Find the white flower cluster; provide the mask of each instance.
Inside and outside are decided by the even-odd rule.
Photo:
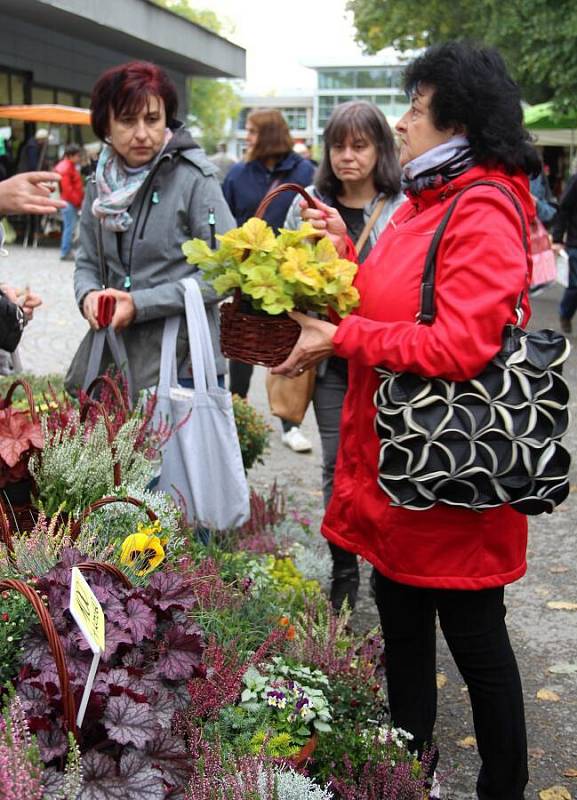
[[[324,788],[315,783],[313,779],[307,777],[292,770],[287,770],[279,769],[275,771],[275,800],[333,800],[333,794],[329,791],[328,787]],[[259,779],[259,790],[260,800],[273,800],[268,794],[266,775],[262,774]]]
[[[30,460],[29,469],[36,482],[42,506],[50,516],[61,506],[72,515],[77,514],[97,499],[114,491],[114,463],[119,463],[122,481],[143,489],[149,481],[152,473],[152,466],[142,453],[135,449],[140,421],[136,416],[122,426],[115,437],[113,448],[109,443],[104,421],[98,420],[88,435],[84,427],[75,420],[65,428],[54,434],[48,431],[46,419],[42,421],[45,445],[41,457],[35,456]]]

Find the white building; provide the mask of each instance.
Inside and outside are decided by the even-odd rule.
[[[301,141],[308,144],[312,142],[314,137],[314,123],[313,116],[314,100],[312,95],[295,90],[289,94],[260,96],[252,95],[243,95],[241,112],[232,127],[231,135],[232,141],[229,146],[229,151],[238,158],[242,157],[245,149],[246,131],[246,119],[251,110],[261,108],[272,108],[280,110],[287,122],[291,135],[295,141]]]
[[[409,106],[408,100],[402,89],[402,74],[407,63],[414,57],[414,53],[400,53],[392,48],[387,48],[378,54],[370,56],[362,56],[342,62],[334,59],[332,63],[325,60],[321,63],[307,65],[317,71],[317,87],[314,97],[314,144],[319,142],[329,116],[336,105],[352,100],[366,100],[377,105],[386,116],[389,124],[393,125]]]
[[[294,139],[318,147],[322,141],[322,132],[335,105],[351,100],[363,99],[376,104],[383,112],[392,126],[410,105],[402,89],[402,75],[405,65],[414,57],[414,53],[400,53],[392,48],[388,48],[371,57],[362,55],[342,61],[336,58],[331,62],[325,60],[321,63],[306,65],[317,73],[317,86],[313,94],[296,91],[279,95],[268,95],[264,96],[246,95],[242,97],[242,111],[232,127],[230,149],[235,156],[240,157],[244,151],[246,134],[246,118],[251,110],[257,108],[278,108],[284,114]]]

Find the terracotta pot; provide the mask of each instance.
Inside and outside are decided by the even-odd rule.
[[[296,768],[304,765],[311,757],[316,748],[318,740],[317,734],[313,734],[311,737],[296,755],[290,759],[291,765]]]

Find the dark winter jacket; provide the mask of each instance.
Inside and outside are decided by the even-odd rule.
[[[233,166],[226,177],[223,187],[223,192],[238,225],[244,224],[255,212],[261,200],[273,184],[297,183],[304,187],[312,182],[314,167],[312,163],[295,153],[291,152],[278,162],[272,170],[267,169],[263,162],[259,160],[239,163]],[[283,226],[289,208],[295,196],[295,192],[285,192],[271,203],[263,218],[276,230]]]
[[[565,243],[567,247],[577,248],[577,172],[569,180],[561,199],[558,212],[553,222],[552,231],[553,241],[556,243]]]

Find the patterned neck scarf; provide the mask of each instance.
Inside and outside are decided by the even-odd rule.
[[[165,132],[164,144],[158,154],[149,163],[138,169],[129,168],[115,150],[110,145],[104,145],[100,154],[96,169],[96,177],[97,197],[92,204],[92,212],[98,218],[103,220],[103,225],[106,229],[118,232],[124,232],[128,230],[133,221],[128,209],[132,203],[137,193],[154,167],[160,159],[173,135],[171,130],[167,128]]]
[[[474,160],[468,139],[462,135],[456,135],[446,142],[428,150],[406,164],[402,169],[401,184],[403,191],[409,191],[413,194],[418,194],[425,189],[441,186],[464,172],[474,165]]]

